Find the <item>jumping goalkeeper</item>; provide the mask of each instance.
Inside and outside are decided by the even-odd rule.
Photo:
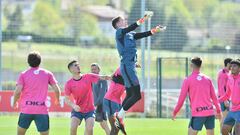
[[[112,20],[112,25],[116,30],[116,36],[115,38],[116,42],[116,46],[121,59],[120,65],[120,69],[124,82],[126,89],[126,96],[122,104],[122,107],[120,111],[115,114],[116,121],[115,122],[116,127],[120,129],[124,134],[126,134],[124,126],[123,120],[125,116],[125,112],[134,105],[137,101],[141,99],[140,85],[139,82],[137,75],[136,70],[137,55],[136,40],[146,37],[151,36],[166,29],[167,28],[159,25],[148,31],[140,33],[137,33],[132,30],[134,30],[152,16],[153,14],[152,12],[148,12],[145,16],[129,26],[128,25],[127,21],[124,17],[120,16],[116,17]]]

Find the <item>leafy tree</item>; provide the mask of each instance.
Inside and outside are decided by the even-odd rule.
[[[66,12],[64,16],[64,18],[66,18],[68,25],[70,28],[71,34],[73,37],[75,41],[75,45],[78,45],[80,42],[80,36],[90,36],[95,37],[100,34],[100,31],[98,26],[98,22],[96,17],[90,14],[86,13],[87,12],[83,10],[83,7],[87,7],[85,6],[89,4],[87,3],[79,0],[75,0]]]
[[[5,16],[3,14],[2,19],[2,29],[3,31],[6,30],[7,26],[7,20]]]
[[[169,0],[169,1],[165,3],[165,8],[166,16],[167,20],[173,16],[178,16],[179,21],[180,21],[185,24],[191,24],[193,23],[192,16],[191,12],[188,10],[183,0]]]
[[[231,25],[240,27],[240,21],[239,14],[238,14],[240,11],[240,4],[229,2],[222,2],[219,6],[218,5],[213,13],[213,20],[214,22],[226,24],[227,21],[228,25]]]
[[[234,44],[238,49],[239,52],[240,50],[240,30],[235,36],[235,40]]]
[[[12,14],[8,13],[7,12],[8,22],[9,22],[7,28],[7,30],[15,32],[13,31],[21,31],[21,27],[22,27],[24,22],[23,21],[23,17],[22,10],[21,6],[17,5],[17,7],[16,7],[14,12]]]
[[[165,49],[179,51],[177,50],[182,50],[182,48],[186,45],[188,40],[187,31],[183,24],[179,21],[179,18],[175,15],[173,15],[169,20],[167,24],[168,28],[167,29],[164,33],[163,38],[161,44],[162,48]]]
[[[39,0],[37,3],[33,12],[32,19],[34,31],[34,33],[46,36],[55,36],[62,35],[64,34],[65,24],[64,20],[63,20],[58,12],[54,10],[54,9],[51,4],[49,4],[43,1]]]

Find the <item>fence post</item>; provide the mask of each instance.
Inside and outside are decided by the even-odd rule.
[[[162,66],[161,68],[162,64],[162,58],[157,58],[157,117],[160,118],[162,117]]]

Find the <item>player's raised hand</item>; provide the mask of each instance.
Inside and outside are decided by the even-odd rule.
[[[151,11],[145,11],[145,14],[143,18],[146,20],[152,17],[153,16],[153,12]]]
[[[151,33],[153,34],[164,31],[166,30],[166,26],[158,25],[157,26],[151,29]]]
[[[140,25],[144,23],[145,21],[153,16],[153,12],[151,11],[145,11],[145,13],[144,17],[139,19],[137,22],[138,25]]]
[[[105,76],[105,80],[112,80],[112,76]]]
[[[80,107],[78,105],[74,104],[73,107],[74,111],[79,112],[80,111]]]

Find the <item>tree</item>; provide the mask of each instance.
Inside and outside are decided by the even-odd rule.
[[[186,45],[188,40],[187,31],[183,24],[179,21],[179,18],[175,15],[173,15],[169,20],[167,24],[167,30],[164,32],[162,41],[161,42],[161,47],[164,49],[173,50],[177,51],[182,50],[182,48]]]
[[[227,21],[228,25],[230,25],[237,26],[239,29],[240,25],[240,21],[239,14],[238,14],[240,11],[240,4],[238,4],[230,2],[223,2],[218,6],[217,6],[212,15],[213,16],[213,20],[214,22],[226,24]]]
[[[206,3],[206,0],[184,0],[183,2],[186,7],[191,13],[192,18],[193,20],[193,24],[197,27],[202,26],[200,27],[205,27],[209,28],[210,27],[210,23],[212,23],[212,21],[211,17],[214,10],[218,5],[219,4],[219,0],[208,0]]]
[[[86,13],[86,11],[84,11],[84,7],[86,7],[88,3],[84,2],[80,0],[75,0],[74,2],[73,0],[71,5],[65,13],[64,18],[66,18],[68,25],[70,28],[71,34],[74,39],[75,45],[79,45],[80,41],[80,36],[90,36],[95,37],[99,35],[100,33],[99,27],[98,27],[97,23],[97,18],[94,16],[90,14]]]
[[[174,15],[178,16],[179,18],[178,17],[179,21],[180,21],[186,24],[191,24],[192,22],[192,17],[191,13],[187,8],[183,1],[184,0],[172,0],[168,1],[165,5],[166,5],[165,7],[166,11],[166,15],[168,19]]]
[[[240,31],[235,35],[235,39],[234,43],[235,47],[238,51],[239,53],[240,49]]]
[[[64,35],[65,25],[65,24],[64,20],[63,20],[58,12],[54,10],[54,9],[51,4],[45,3],[46,2],[39,0],[41,1],[38,1],[33,12],[33,23],[34,33],[46,36],[55,36]]]
[[[14,32],[16,32],[21,31],[21,27],[22,27],[24,22],[23,21],[23,17],[22,10],[21,6],[17,5],[14,12],[12,14],[8,14],[7,18],[9,23],[8,22],[7,30]]]
[[[2,19],[2,29],[3,31],[6,30],[7,26],[7,20],[5,16],[3,14]]]

